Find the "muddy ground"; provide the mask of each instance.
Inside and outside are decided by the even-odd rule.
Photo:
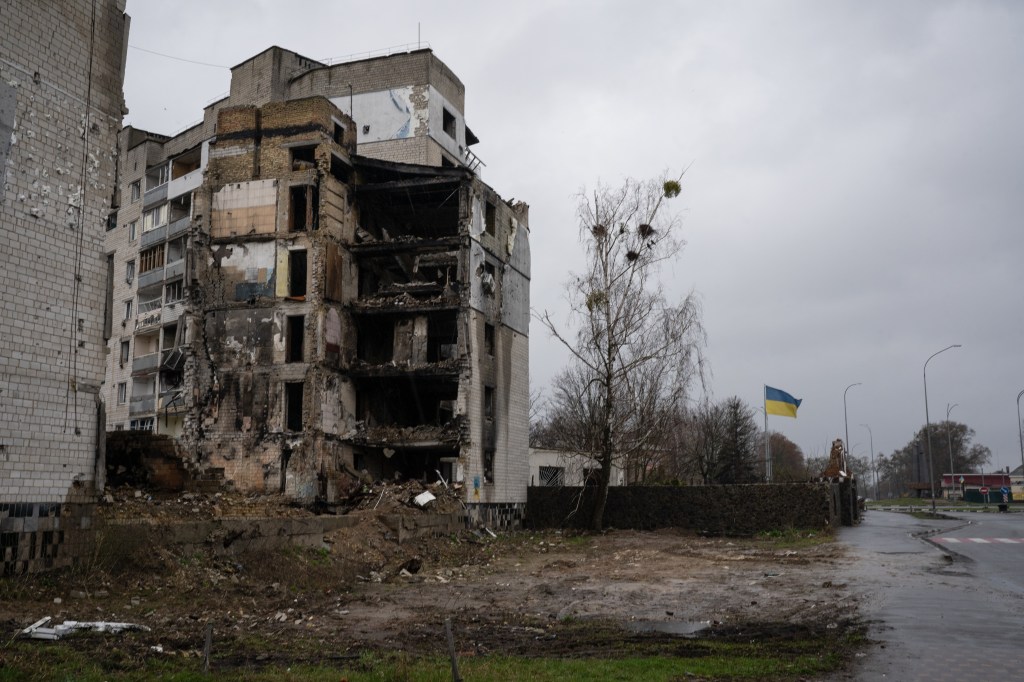
[[[846,560],[842,546],[789,533],[783,538],[707,538],[676,530],[650,532],[614,531],[598,534],[525,531],[492,535],[481,530],[399,543],[375,515],[406,507],[401,494],[383,493],[374,506],[363,501],[350,512],[361,517],[360,525],[326,535],[324,549],[297,549],[224,557],[151,546],[112,566],[99,557],[91,565],[61,573],[6,579],[0,583],[0,626],[8,638],[45,615],[61,621],[126,621],[150,628],[143,632],[68,637],[67,646],[88,648],[130,662],[154,656],[200,656],[207,622],[213,625],[213,661],[224,666],[342,660],[369,651],[445,655],[444,619],[451,618],[458,652],[464,656],[498,653],[531,656],[614,656],[638,652],[692,655],[699,641],[680,637],[700,629],[706,638],[776,641],[838,637],[856,627],[857,596],[838,576]],[[159,500],[122,491],[104,504],[104,513],[112,517],[147,516],[171,520],[177,515],[308,514],[271,498],[256,499],[230,495],[175,497]],[[396,500],[381,507],[384,497]]]

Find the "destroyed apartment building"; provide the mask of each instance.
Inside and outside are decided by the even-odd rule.
[[[106,232],[111,274],[108,293],[117,315],[110,341],[105,392],[108,430],[146,430],[173,435],[190,467],[223,470],[227,480],[243,491],[281,492],[301,502],[333,502],[366,473],[377,479],[416,479],[462,486],[464,502],[492,514],[515,516],[525,503],[527,480],[529,272],[528,206],[505,201],[480,179],[481,163],[468,148],[477,141],[463,120],[464,86],[429,49],[327,66],[275,46],[232,69],[231,93],[206,108],[203,122],[171,138],[128,127],[121,133],[119,163],[120,205]]]

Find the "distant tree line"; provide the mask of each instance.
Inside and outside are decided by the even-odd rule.
[[[706,400],[694,406],[677,406],[669,414],[663,414],[646,429],[643,445],[617,455],[616,464],[623,469],[629,484],[682,484],[686,485],[752,483],[765,480],[764,430],[759,424],[757,411],[736,396],[719,401]],[[848,456],[848,472],[858,479],[862,496],[873,496],[876,474],[880,496],[886,498],[920,494],[930,490],[925,427],[921,427],[907,444],[889,454],[880,453],[874,458],[875,472],[868,456]],[[589,433],[567,391],[556,391],[552,399],[541,407],[542,400],[536,394],[530,433],[531,446],[579,453]],[[936,490],[941,490],[942,473],[948,473],[951,451],[954,474],[978,472],[991,460],[990,448],[974,442],[975,431],[964,424],[951,420],[932,425],[933,466]],[[805,456],[800,447],[780,432],[769,431],[773,483],[817,480],[828,464],[828,456]],[[572,375],[566,374],[556,379],[556,387],[563,381],[573,381]]]

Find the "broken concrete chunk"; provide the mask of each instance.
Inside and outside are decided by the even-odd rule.
[[[436,498],[433,494],[428,491],[425,491],[414,497],[414,503],[421,507],[425,507],[429,503],[435,500]]]

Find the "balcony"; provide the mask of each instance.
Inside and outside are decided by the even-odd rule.
[[[160,309],[162,305],[162,298],[158,296],[159,297],[144,301],[140,300],[138,304],[138,311],[140,316],[144,315],[144,314],[156,311]]]
[[[160,353],[156,352],[134,358],[132,366],[132,375],[145,374],[156,370],[160,362],[161,357]]]
[[[158,267],[154,269],[138,275],[138,288],[143,289],[149,286],[161,283],[165,277],[163,267]]]
[[[198,168],[180,177],[171,180],[167,185],[167,196],[172,199],[194,190],[201,186],[203,178],[203,168]]]
[[[163,184],[148,190],[144,193],[143,202],[143,210],[146,210],[155,205],[167,200],[168,194],[168,183]]]
[[[154,396],[138,397],[132,396],[129,406],[129,414],[134,415],[152,413],[154,412],[156,404],[156,400]]]
[[[179,259],[179,260],[169,263],[165,266],[163,277],[165,279],[172,279],[183,276],[185,269],[185,262],[184,258]]]
[[[185,216],[170,223],[167,227],[167,239],[173,238],[187,231],[191,221],[190,216]]]
[[[167,233],[168,227],[165,225],[145,232],[141,235],[140,242],[140,248],[144,249],[150,246],[164,241],[167,237]]]

